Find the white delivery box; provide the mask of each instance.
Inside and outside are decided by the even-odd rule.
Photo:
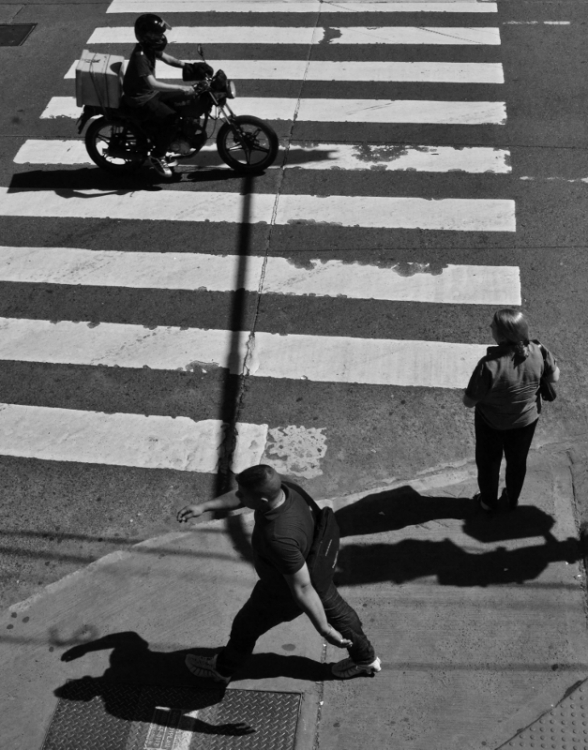
[[[124,57],[110,54],[96,53],[84,50],[76,68],[76,100],[78,106],[89,105],[115,109],[119,106],[122,93],[122,82]]]

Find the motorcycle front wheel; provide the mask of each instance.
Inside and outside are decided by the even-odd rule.
[[[127,173],[137,170],[143,163],[147,154],[147,146],[145,137],[132,122],[111,120],[106,117],[102,117],[92,122],[85,133],[85,143],[88,154],[97,166],[112,173]]]
[[[261,172],[270,167],[274,162],[278,154],[279,144],[278,138],[274,130],[262,120],[253,116],[244,115],[235,117],[230,124],[226,123],[220,128],[217,138],[217,148],[220,156],[227,165],[236,171],[249,174]]]

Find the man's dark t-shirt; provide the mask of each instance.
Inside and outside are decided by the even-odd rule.
[[[123,90],[126,102],[135,106],[141,106],[157,95],[157,92],[150,87],[147,81],[147,76],[155,74],[156,52],[144,49],[137,43],[130,57],[124,77],[123,84]]]
[[[256,511],[254,515],[255,523],[251,541],[253,550],[255,570],[264,585],[273,595],[286,597],[290,596],[290,590],[284,576],[294,574],[302,568],[310,551],[314,535],[315,525],[315,511],[310,506],[305,497],[312,501],[303,489],[290,482],[282,482],[282,489],[285,494],[285,501],[274,510],[264,513]]]

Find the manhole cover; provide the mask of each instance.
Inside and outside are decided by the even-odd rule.
[[[102,685],[96,691],[96,681],[90,679],[68,684],[68,698],[60,698],[43,745],[43,750],[293,750],[301,696],[297,693],[237,690],[195,690],[187,688],[140,687],[128,685]]]
[[[5,47],[22,45],[32,31],[36,26],[36,24],[0,24],[0,45]]]

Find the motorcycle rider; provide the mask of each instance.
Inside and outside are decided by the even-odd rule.
[[[130,57],[123,81],[123,102],[129,109],[133,117],[151,127],[154,148],[149,158],[152,166],[162,177],[172,178],[171,166],[176,166],[174,162],[167,157],[167,153],[174,137],[179,117],[176,108],[187,105],[196,95],[192,86],[169,84],[158,80],[155,76],[155,68],[156,60],[160,60],[173,67],[184,68],[189,64],[164,52],[168,41],[164,33],[172,27],[156,14],[147,13],[137,17],[134,27],[137,43]],[[206,65],[210,73],[214,70]]]

